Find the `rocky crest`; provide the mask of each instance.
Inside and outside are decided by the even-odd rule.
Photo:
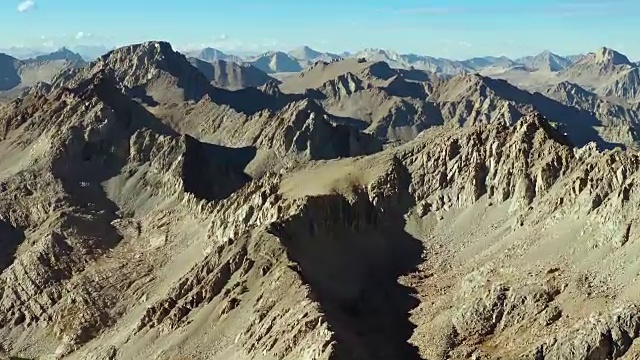
[[[114,78],[116,82],[128,88],[131,94],[152,103],[156,102],[163,103],[177,102],[187,100],[199,100],[211,91],[207,80],[202,73],[193,67],[183,55],[173,51],[170,44],[165,42],[147,42],[116,49],[103,56],[85,68],[72,72],[67,73],[54,80],[53,84],[57,87],[63,86],[72,87],[98,73],[105,73]]]
[[[442,79],[423,72],[397,70],[383,63],[347,60],[321,64],[278,85],[271,80],[262,87],[230,91],[213,87],[205,76],[166,43],[146,43],[115,50],[85,68],[67,72],[50,86],[34,86],[0,108],[0,238],[0,354],[22,358],[97,359],[306,359],[329,360],[366,359],[622,359],[636,356],[639,323],[637,270],[640,157],[634,149],[607,148],[605,135],[623,128],[617,114],[632,110],[567,81],[548,88],[549,97],[519,90],[505,82],[471,74]],[[351,106],[376,114],[344,116]],[[382,144],[390,138],[403,141]]]
[[[222,60],[203,61],[196,58],[190,58],[189,60],[192,65],[202,72],[211,83],[214,86],[230,90],[236,90],[249,87],[259,87],[264,85],[269,82],[273,81],[278,82],[278,80],[272,78],[262,71],[250,65],[242,65]]]

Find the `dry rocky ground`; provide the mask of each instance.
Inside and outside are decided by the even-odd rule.
[[[212,359],[229,360],[332,359],[636,359],[640,353],[640,311],[639,260],[640,157],[634,150],[633,121],[606,122],[568,103],[532,95],[505,83],[470,74],[447,80],[407,73],[374,63],[347,60],[324,65],[327,74],[315,68],[282,83],[234,91],[220,89],[166,43],[149,43],[118,49],[86,67],[61,73],[48,88],[36,87],[0,108],[0,356],[30,359]],[[359,100],[368,98],[367,107],[391,104],[378,115],[359,116]],[[407,116],[396,108],[415,110],[424,117]]]

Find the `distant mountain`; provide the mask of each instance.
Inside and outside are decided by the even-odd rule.
[[[626,56],[616,51],[609,48],[603,47],[594,52],[587,54],[578,60],[567,69],[566,74],[570,76],[580,75],[581,76],[607,76],[625,69],[636,67]]]
[[[194,51],[187,53],[187,56],[199,59],[205,61],[210,62],[214,62],[219,60],[228,61],[239,63],[243,62],[242,58],[235,55],[231,55],[214,48],[208,47],[200,50]]]
[[[25,88],[41,83],[48,83],[61,72],[67,69],[79,66],[85,63],[80,59],[78,59],[76,54],[66,51],[60,51],[53,54],[40,56],[35,59],[23,60],[19,60],[11,56],[0,53],[0,91],[4,97],[13,97],[18,96],[20,91]]]
[[[199,100],[209,93],[211,87],[208,81],[202,73],[192,66],[184,56],[174,51],[169,43],[163,42],[145,42],[116,49],[102,56],[90,66],[63,74],[54,80],[54,87],[64,86],[69,87],[74,86],[100,72],[107,70],[114,80],[128,88],[130,95],[150,103],[174,103],[186,100]]]
[[[630,61],[626,56],[614,50],[604,47],[594,52],[588,54],[576,62],[559,73],[560,79],[575,83],[599,94],[607,96],[616,96],[629,100],[637,98],[637,91],[633,90],[637,80],[637,70],[638,66]]]
[[[624,65],[632,66],[634,65],[627,56],[620,53],[614,50],[609,48],[604,47],[597,50],[596,52],[588,54],[587,56],[580,61],[580,63],[586,63],[593,62],[600,65],[605,66],[626,66]]]
[[[413,138],[424,129],[442,122],[438,113],[425,99],[429,88],[435,77],[423,71],[391,68],[388,63],[381,61],[364,61],[354,58],[350,58],[341,61],[326,63],[321,62],[295,76],[286,79],[280,87],[284,93],[304,94],[316,100],[330,113],[338,117],[344,122],[386,140],[408,140]]]
[[[5,54],[20,60],[25,59],[33,58],[40,55],[46,54],[46,51],[39,49],[30,48],[30,47],[13,46],[6,48],[0,48],[0,53]]]
[[[1,53],[0,54],[0,91],[6,91],[14,88],[20,84],[21,80],[19,72],[22,62],[14,57]]]
[[[322,53],[314,50],[307,46],[303,46],[298,48],[297,48],[289,52],[288,55],[296,59],[301,60],[314,60],[322,56]]]
[[[34,48],[24,47],[12,47],[0,49],[0,53],[4,53],[18,59],[23,60],[35,59],[36,57],[46,56],[60,52],[63,49],[81,56],[84,61],[91,61],[102,55],[103,55],[113,49],[103,45],[70,45],[57,50],[53,49]],[[65,55],[70,56],[72,54],[67,54]],[[62,53],[58,55],[64,55]]]
[[[48,61],[63,60],[71,62],[84,62],[83,57],[79,54],[72,51],[65,47],[64,47],[56,51],[48,54],[40,55],[30,60],[38,62]]]
[[[443,74],[459,74],[468,72],[469,70],[462,62],[453,60],[432,57],[413,54],[401,54],[391,51],[380,49],[373,49],[369,48],[352,55],[355,58],[362,58],[368,61],[383,61],[388,63],[391,67],[408,69],[413,68]]]
[[[332,63],[320,63],[294,76],[285,79],[280,87],[284,93],[303,94],[316,100],[331,114],[340,117],[343,121],[386,140],[405,141],[412,139],[424,129],[440,124],[472,124],[503,120],[507,124],[513,124],[526,115],[534,111],[565,126],[571,140],[580,146],[592,141],[604,146],[612,142],[630,144],[636,139],[628,136],[624,129],[637,121],[637,113],[628,113],[618,108],[613,108],[611,102],[599,101],[597,96],[577,86],[571,90],[568,86],[555,90],[558,98],[567,101],[554,100],[540,93],[531,93],[504,81],[473,74],[462,74],[451,77],[439,77],[425,71],[393,68],[383,61],[364,61],[360,59],[352,58]],[[617,129],[611,132],[602,132],[599,124],[605,124],[608,129]],[[393,54],[377,52],[383,56],[393,58]],[[600,117],[593,113],[596,109]],[[475,66],[480,66],[478,59]]]
[[[335,60],[342,57],[339,55],[325,52],[321,52],[314,50],[307,46],[303,46],[293,50],[288,53],[289,56],[297,60],[311,62],[320,60],[324,61],[328,61]]]
[[[576,54],[574,55],[569,55],[565,57],[572,63],[572,64],[577,62],[583,59],[586,55],[587,54]]]
[[[550,97],[558,100],[568,105],[593,110],[598,100],[598,96],[595,94],[583,88],[576,84],[566,81],[559,82],[561,83],[548,86],[543,93]]]
[[[598,88],[598,93],[604,96],[622,99],[632,103],[640,103],[640,67],[634,64],[634,67],[622,73],[608,81]]]
[[[493,67],[508,68],[516,65],[516,62],[504,56],[498,57],[486,56],[488,57],[477,57],[462,61],[463,65],[470,70],[480,70],[489,67]]]
[[[572,61],[566,58],[553,53],[549,51],[545,51],[535,56],[526,57],[516,60],[516,62],[526,66],[528,68],[533,70],[537,70],[553,72],[561,71],[572,64]]]
[[[251,65],[245,64],[241,65],[230,61],[216,60],[210,62],[201,60],[196,58],[189,58],[190,63],[204,74],[207,79],[215,86],[231,90],[235,90],[250,87],[259,87],[273,81],[279,82],[264,72]]]
[[[297,72],[303,70],[303,66],[295,59],[289,55],[283,52],[268,52],[258,56],[246,59],[246,62],[252,65],[268,74],[286,72]]]
[[[100,74],[108,77],[114,82],[121,85],[125,94],[158,109],[166,108],[170,114],[174,113],[171,109],[178,104],[192,104],[204,101],[231,109],[237,113],[252,114],[268,108],[275,109],[288,99],[277,99],[254,88],[233,91],[213,86],[210,80],[182,54],[174,50],[168,42],[152,41],[118,48],[104,55],[88,66],[63,72],[52,81],[53,89],[76,87],[83,82]]]

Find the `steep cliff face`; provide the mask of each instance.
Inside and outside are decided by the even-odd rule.
[[[305,94],[319,102],[329,113],[345,119],[353,126],[360,127],[382,139],[407,141],[413,138],[421,131],[430,126],[442,124],[442,119],[437,109],[426,100],[427,91],[433,80],[428,73],[393,69],[383,62],[358,62],[355,58],[328,63],[320,63],[297,76],[286,79],[280,86],[287,93]]]
[[[419,145],[411,144],[402,149],[403,155],[411,165],[412,183],[416,198],[420,201],[420,208],[426,211],[437,211],[470,206],[484,196],[492,200],[502,202],[509,199],[513,200],[513,209],[529,206],[535,198],[545,193],[561,177],[568,171],[573,159],[573,154],[568,141],[562,134],[558,133],[539,115],[531,115],[518,122],[511,128],[505,123],[488,124],[468,128],[456,133],[447,133],[441,130],[425,134],[423,138],[432,140],[437,137],[435,142],[418,139]]]
[[[236,90],[249,87],[259,87],[271,82],[279,82],[262,71],[250,65],[227,61],[219,59],[201,60],[197,58],[189,58],[189,62],[203,74],[212,85],[230,90]]]
[[[444,124],[418,134],[419,115],[412,110],[411,94],[421,80],[379,64],[363,64],[357,77],[338,62],[322,65],[337,74],[337,80],[321,79],[323,94],[350,100],[373,94],[390,101],[389,115],[370,125],[332,115],[317,101],[284,94],[273,83],[261,89],[244,90],[232,96],[256,95],[257,103],[242,111],[225,92],[210,91],[187,102],[183,97],[157,98],[155,105],[131,89],[137,86],[149,90],[184,60],[162,45],[151,43],[114,52],[60,85],[29,89],[21,98],[0,106],[0,258],[0,353],[24,358],[105,359],[348,359],[602,359],[633,358],[638,352],[638,224],[640,157],[632,150],[602,150],[593,143],[575,148],[575,135],[548,121],[567,113],[567,107],[535,94],[512,92],[508,84],[468,74],[423,87]],[[581,116],[562,124],[579,126],[583,142],[597,138],[598,124],[584,112],[613,105],[565,82],[552,92],[583,105]],[[406,134],[405,142],[382,147],[381,138]],[[279,101],[263,107],[264,96]],[[149,79],[137,73],[149,70]]]
[[[212,337],[221,340],[209,354],[228,359],[228,351],[246,354],[267,352],[278,358],[291,354],[332,355],[332,333],[300,275],[288,266],[287,250],[271,230],[272,224],[296,213],[304,201],[283,201],[278,192],[278,175],[268,175],[254,181],[243,172],[256,150],[211,145],[177,133],[119,90],[109,74],[100,73],[70,89],[63,88],[46,95],[35,90],[4,108],[4,149],[11,155],[3,160],[2,231],[8,242],[2,254],[2,336],[11,353],[38,356],[47,354],[86,358],[144,356],[163,348],[160,342],[181,341],[172,333],[151,348],[139,349],[135,344],[110,335],[110,330],[127,332],[132,337],[158,331],[176,330],[191,323],[190,312],[201,316],[203,307],[219,306],[220,316],[225,318],[249,296],[244,307],[254,317],[235,323],[236,315],[229,315],[229,334],[255,347],[241,348],[223,340],[230,336],[223,331]],[[311,102],[290,109],[292,119],[274,125],[273,135],[261,138],[258,146],[282,149],[284,155],[310,159],[352,156],[379,150],[379,145],[350,128],[329,123]],[[18,335],[27,332],[34,335],[28,339]],[[219,319],[222,330],[227,320]],[[244,220],[237,218],[244,211]]]
[[[185,100],[196,100],[200,99],[210,92],[210,85],[205,76],[189,63],[185,56],[174,51],[169,43],[163,42],[149,42],[116,49],[104,55],[84,68],[63,73],[54,80],[54,86],[63,86],[72,87],[100,72],[107,74],[129,90],[131,94],[141,98],[148,103],[173,103]]]
[[[217,163],[210,152],[195,140],[179,136],[117,90],[107,77],[97,76],[71,90],[63,89],[46,96],[36,93],[15,102],[6,109],[4,147],[9,156],[3,160],[3,181],[1,198],[3,233],[8,236],[8,245],[3,252],[3,280],[1,321],[8,344],[21,344],[11,330],[19,326],[44,338],[54,337],[62,344],[57,351],[63,354],[90,340],[114,322],[122,312],[117,295],[142,279],[116,271],[123,259],[111,262],[104,257],[129,238],[129,231],[139,235],[142,227],[126,213],[145,215],[159,200],[159,193],[170,194],[178,190],[185,200],[212,199],[225,196],[248,181],[241,168]],[[222,178],[217,184],[200,184],[201,172],[214,172]],[[102,272],[112,275],[108,278],[94,277]],[[147,270],[150,264],[138,261],[138,265]],[[39,327],[53,332],[37,331]],[[194,160],[199,163],[194,171]]]
[[[638,154],[619,151],[598,152],[594,148],[574,149],[541,118],[523,118],[510,129],[502,125],[470,129],[461,137],[433,132],[424,134],[425,147],[406,146],[401,152],[412,175],[412,189],[417,202],[412,233],[424,240],[427,248],[427,260],[420,271],[427,279],[415,278],[409,283],[417,287],[423,302],[411,319],[418,325],[411,342],[418,345],[424,358],[450,358],[465,357],[555,359],[559,358],[596,359],[618,358],[627,352],[637,335],[634,307],[636,296],[620,290],[625,282],[638,274],[621,271],[635,263],[622,254],[635,253],[634,211],[627,210],[636,208],[633,186],[638,168]],[[584,326],[590,320],[594,325]]]

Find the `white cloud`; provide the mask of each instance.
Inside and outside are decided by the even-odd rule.
[[[17,9],[20,12],[27,12],[34,9],[36,4],[35,1],[36,0],[24,0],[18,4]]]
[[[75,35],[75,39],[78,40],[90,38],[94,37],[93,36],[93,34],[89,33],[87,33],[80,31]]]
[[[47,40],[42,42],[41,46],[47,48],[51,48],[51,49],[56,47],[56,42],[53,40]]]

